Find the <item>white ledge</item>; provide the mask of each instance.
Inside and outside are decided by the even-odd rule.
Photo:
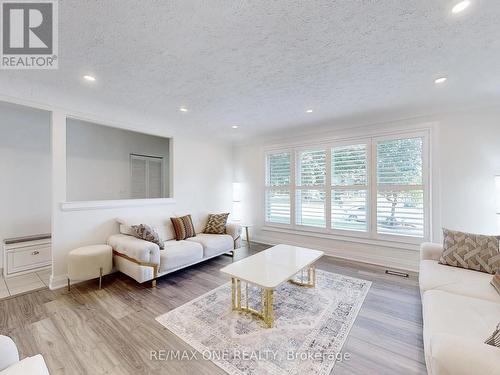
[[[301,230],[269,225],[262,226],[262,231],[276,232],[300,236],[304,236],[327,239],[355,243],[393,248],[414,251],[419,251],[421,242],[425,242],[425,239],[416,239],[412,240],[407,238],[405,239],[399,239],[389,240],[345,235],[341,235],[325,232],[320,232],[311,230]]]
[[[135,199],[113,200],[91,201],[69,202],[61,202],[61,211],[78,211],[85,210],[108,209],[117,208],[132,207],[136,207],[158,205],[166,205],[175,204],[175,199],[171,198],[160,198],[156,199]]]

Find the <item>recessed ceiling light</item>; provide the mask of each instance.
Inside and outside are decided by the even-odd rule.
[[[237,129],[240,127],[236,125],[234,125],[233,124],[232,129]]]
[[[312,109],[308,109],[307,111],[306,109],[306,113],[311,113],[314,111]]]
[[[456,14],[461,12],[463,11],[471,5],[471,1],[469,0],[465,0],[456,4],[452,9],[452,13]]]
[[[436,85],[437,84],[441,84],[447,81],[447,78],[446,77],[442,77],[440,78],[439,78],[434,81]]]
[[[188,112],[188,109],[184,107],[181,107],[179,110],[182,112]]]
[[[83,79],[87,81],[92,82],[96,81],[96,78],[93,76],[89,75],[85,75],[84,74]]]

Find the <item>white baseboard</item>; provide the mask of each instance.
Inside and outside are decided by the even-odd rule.
[[[367,252],[359,253],[354,256],[337,248],[328,247],[315,245],[310,245],[309,247],[319,250],[324,251],[326,256],[339,259],[352,261],[365,264],[383,267],[389,269],[413,272],[414,273],[418,273],[418,262],[416,262],[414,267],[408,263],[397,261],[393,258],[385,257],[379,253],[374,255]],[[289,240],[281,242],[270,241],[269,239],[263,236],[255,236],[251,239],[255,242],[274,246],[283,243],[294,246],[304,247],[308,247],[307,244]]]
[[[49,284],[49,288],[50,290],[54,290],[62,288],[67,286],[67,275],[59,275],[54,277],[54,275],[51,275],[50,277]]]

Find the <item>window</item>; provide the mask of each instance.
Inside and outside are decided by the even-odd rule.
[[[367,144],[336,147],[332,148],[332,161],[331,165],[332,171],[331,228],[339,230],[348,230],[365,232],[368,230],[367,223],[367,206],[368,188],[367,165]]]
[[[269,225],[278,224],[294,229],[379,239],[390,239],[413,242],[408,238],[426,239],[428,234],[428,191],[426,157],[428,137],[426,131],[409,136],[405,135],[367,138],[346,142],[337,142],[316,147],[298,148],[266,154],[267,173],[266,178],[265,220]]]
[[[133,199],[142,198],[161,198],[164,196],[163,187],[163,158],[150,156],[131,154],[130,157],[131,183],[131,196]]]
[[[300,151],[297,158],[296,191],[296,224],[299,225],[324,228],[326,227],[325,212],[325,204],[326,200],[325,195],[326,169],[326,150],[309,150],[307,151]]]
[[[423,143],[422,138],[411,138],[377,142],[377,233],[420,237],[424,237],[424,210],[423,203],[424,199],[423,172]]]
[[[291,224],[291,191],[290,187],[291,179],[291,156],[289,152],[282,152],[268,155],[266,161],[266,215],[266,221],[270,223],[283,224]]]

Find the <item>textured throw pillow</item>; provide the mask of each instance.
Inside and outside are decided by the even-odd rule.
[[[492,335],[485,341],[486,344],[494,346],[500,348],[500,322]]]
[[[182,217],[171,218],[174,229],[176,236],[176,241],[184,240],[191,237],[195,237],[196,235],[195,229],[190,214]]]
[[[205,228],[204,233],[211,234],[225,234],[226,230],[226,225],[229,214],[230,213],[224,213],[220,214],[211,214],[209,215],[207,224]]]
[[[493,286],[500,295],[500,271],[497,271],[495,275],[493,277],[491,281],[491,285],[493,285]]]
[[[444,239],[444,249],[438,263],[452,266],[479,271],[493,274],[500,269],[500,251],[499,247],[500,241],[500,236],[491,236],[471,234],[443,229]]]
[[[164,244],[162,240],[159,236],[156,230],[152,226],[144,224],[139,225],[133,225],[129,228],[131,228],[131,233],[136,237],[144,240],[150,242],[154,243],[158,245],[160,249],[164,249]]]

